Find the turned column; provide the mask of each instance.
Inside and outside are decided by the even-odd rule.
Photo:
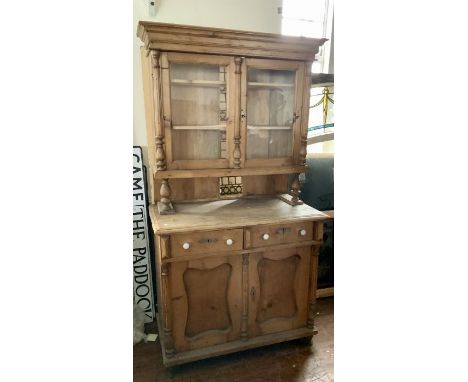
[[[236,96],[235,109],[234,113],[235,117],[234,119],[235,123],[234,130],[234,144],[233,159],[234,168],[240,168],[241,160],[240,137],[240,125],[242,121],[242,118],[245,118],[245,114],[240,110],[241,99],[241,66],[243,58],[241,57],[234,57],[235,66],[235,70]]]
[[[155,130],[156,160],[156,170],[161,171],[166,170],[166,158],[164,146],[164,133],[162,115],[162,105],[161,82],[160,52],[159,50],[158,50],[150,50],[152,70],[153,88],[154,121]]]
[[[150,50],[152,68],[153,88],[154,119],[155,131],[155,139],[156,153],[155,157],[156,161],[156,171],[163,171],[167,170],[165,146],[165,138],[164,134],[166,121],[163,118],[161,75],[160,54],[160,50]],[[170,199],[171,193],[171,189],[167,178],[161,180],[160,195],[160,200],[157,204],[158,208],[160,214],[167,214],[175,212]]]
[[[296,204],[297,204],[299,200],[300,190],[299,174],[294,174],[294,176],[293,180],[291,184],[291,189],[290,194],[291,192],[292,199],[291,201]]]
[[[158,209],[160,214],[164,214],[175,213],[174,209],[170,200],[171,193],[171,189],[168,182],[168,179],[162,179],[161,181],[160,196],[160,202],[158,202]]]
[[[292,205],[296,205],[303,204],[303,203],[299,198],[301,192],[300,188],[301,184],[299,180],[299,173],[295,173],[291,185],[290,194],[291,198],[290,199],[290,204]]]

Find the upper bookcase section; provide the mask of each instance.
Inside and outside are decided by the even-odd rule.
[[[313,61],[320,47],[327,39],[323,38],[319,39],[311,38],[286,36],[274,34],[192,26],[139,21],[137,35],[145,45],[146,49],[155,49],[164,51],[187,52],[266,58],[283,59],[305,61]]]

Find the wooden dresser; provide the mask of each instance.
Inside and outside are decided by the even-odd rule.
[[[318,248],[322,242],[323,222],[328,216],[300,202],[299,175],[305,168],[311,63],[324,39],[311,39],[268,34],[145,22],[139,22],[138,35],[145,44],[141,49],[150,170],[150,215],[155,236],[156,250],[155,256],[158,299],[158,321],[164,364],[170,366],[209,357],[302,337],[312,338],[314,330]]]

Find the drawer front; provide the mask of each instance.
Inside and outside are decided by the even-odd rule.
[[[309,221],[297,223],[290,223],[270,225],[262,225],[255,227],[247,228],[246,231],[245,240],[246,248],[252,248],[282,244],[294,243],[298,242],[309,241],[313,239],[313,222]]]
[[[229,230],[207,231],[171,235],[171,240],[172,256],[176,257],[194,254],[213,253],[217,253],[243,249],[243,229],[231,229]]]

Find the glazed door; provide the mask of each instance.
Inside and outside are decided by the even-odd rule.
[[[240,339],[241,299],[241,281],[242,269],[240,256],[219,256],[189,261],[175,262],[171,264],[171,271],[170,292],[172,304],[173,334],[175,352],[186,351],[233,341]]]
[[[300,119],[302,107],[302,86],[304,79],[304,66],[302,62],[271,60],[247,59],[243,67],[242,74],[241,106],[242,112],[241,127],[243,134],[245,161],[245,167],[256,167],[290,165],[296,162],[300,146]]]
[[[310,247],[304,247],[281,250],[274,250],[250,255],[249,266],[249,337],[252,337],[306,327],[307,323],[310,264]]]
[[[234,98],[231,94],[234,90],[234,61],[233,57],[194,54],[172,53],[162,53],[163,120],[165,128],[167,161],[169,169],[228,168],[233,139],[233,122]]]

